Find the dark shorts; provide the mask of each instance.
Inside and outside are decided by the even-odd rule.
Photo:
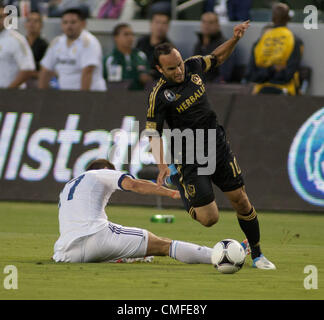
[[[198,174],[199,164],[179,164],[175,165],[179,173],[179,181],[183,188],[183,190],[179,190],[188,201],[190,205],[185,208],[196,207],[200,207],[208,204],[215,200],[215,198],[212,184],[215,184],[223,192],[227,192],[235,190],[243,186],[244,182],[241,170],[226,138],[226,134],[222,126],[217,127],[217,134],[216,169],[211,175],[202,175]]]

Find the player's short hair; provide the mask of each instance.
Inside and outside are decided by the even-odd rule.
[[[169,12],[161,11],[155,11],[151,13],[150,17],[150,21],[152,21],[155,16],[158,15],[162,15],[167,17],[169,22],[171,20],[171,16]]]
[[[176,49],[175,48],[171,43],[166,42],[161,44],[160,44],[155,47],[154,50],[154,59],[155,65],[157,65],[161,66],[159,61],[159,57],[162,55],[167,55],[171,53],[172,49]]]
[[[208,11],[204,13],[203,13],[200,18],[202,19],[202,16],[205,14],[211,14],[216,18],[219,20],[219,16],[216,12]]]
[[[104,169],[106,168],[110,169],[115,170],[115,166],[109,161],[106,159],[98,159],[91,161],[88,165],[85,171],[94,170]]]
[[[290,20],[289,11],[289,7],[287,4],[279,2],[280,3],[275,3],[272,8],[272,20],[275,25],[286,25]]]
[[[41,13],[37,10],[34,10],[30,11],[30,12],[27,17],[28,20],[28,17],[32,14],[37,14],[39,17],[42,24],[43,22],[43,18]]]
[[[85,10],[82,10],[78,8],[68,8],[70,9],[66,9],[61,15],[61,19],[62,17],[63,19],[64,15],[69,14],[74,14],[78,16],[80,20],[84,21],[85,20],[87,19],[87,12],[86,14]]]
[[[113,34],[114,38],[116,36],[118,36],[122,29],[127,28],[131,28],[129,24],[125,23],[120,23],[116,25],[113,30]]]

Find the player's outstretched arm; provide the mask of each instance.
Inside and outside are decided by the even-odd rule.
[[[233,51],[237,43],[243,36],[245,32],[248,28],[250,26],[249,22],[251,22],[248,20],[236,26],[235,26],[233,30],[233,37],[225,42],[221,45],[216,48],[211,54],[217,58],[217,65],[220,65],[226,61]]]
[[[163,141],[161,137],[150,137],[150,144],[152,149],[152,153],[159,169],[159,174],[157,178],[157,182],[158,186],[162,186],[163,183],[166,177],[170,175],[170,170],[164,158]]]
[[[122,181],[121,185],[124,190],[131,191],[142,194],[147,194],[165,196],[175,199],[180,199],[180,195],[179,191],[176,190],[172,190],[161,186],[159,186],[157,184],[147,180],[139,179],[133,179],[130,177],[125,177]]]

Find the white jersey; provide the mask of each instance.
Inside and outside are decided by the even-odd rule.
[[[103,77],[102,56],[102,49],[98,39],[89,32],[84,29],[78,38],[69,46],[67,44],[67,38],[64,34],[55,38],[51,43],[45,55],[40,64],[47,69],[56,72],[58,76],[59,88],[65,90],[81,90],[81,78],[83,69],[88,66],[95,66],[92,77],[91,91],[106,91],[106,84]]]
[[[127,174],[115,170],[103,169],[99,170],[90,170],[85,172],[76,178],[69,181],[65,186],[60,194],[59,213],[60,236],[54,247],[54,251],[64,251],[72,241],[85,236],[93,234],[108,226],[108,219],[105,212],[105,208],[113,192],[118,189],[122,191],[121,182]]]
[[[35,64],[33,55],[29,45],[25,37],[16,31],[12,30],[8,30],[4,29],[4,30],[0,32],[0,88],[7,88],[15,79],[20,71],[27,70],[35,70]]]

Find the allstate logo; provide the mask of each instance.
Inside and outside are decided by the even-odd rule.
[[[296,192],[306,201],[312,204],[320,206],[324,206],[324,107],[314,114],[302,125],[294,139],[289,152],[288,163],[288,171],[291,182]]]

